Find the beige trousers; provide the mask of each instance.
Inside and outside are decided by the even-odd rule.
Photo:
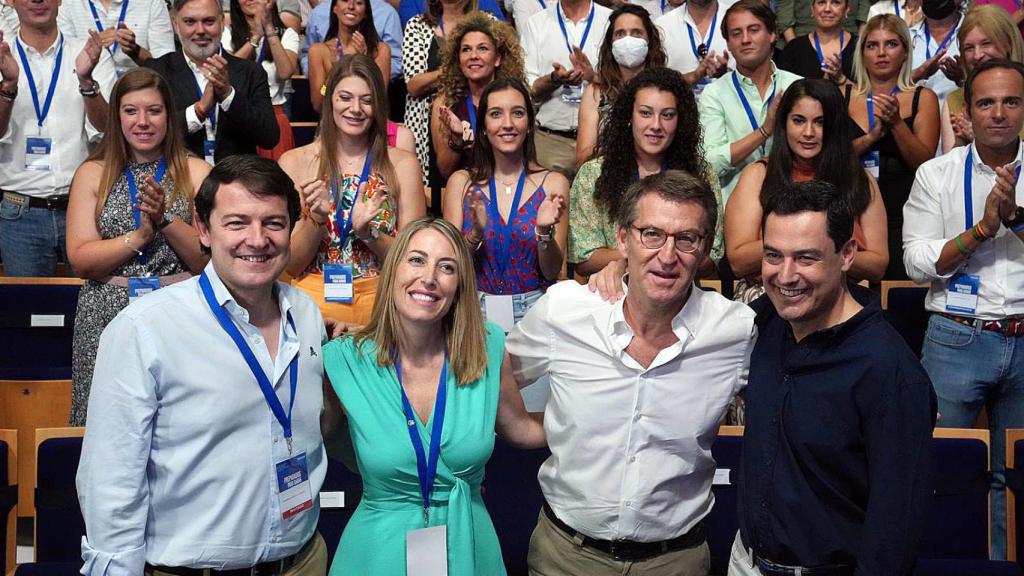
[[[575,165],[576,140],[535,130],[534,139],[538,162],[544,167],[562,172],[571,182],[576,170]]]
[[[327,572],[327,561],[328,555],[325,541],[320,534],[316,532],[312,545],[302,552],[301,556],[293,566],[281,576],[325,576]],[[171,573],[149,567],[144,572],[145,576],[173,576]]]
[[[642,561],[626,561],[616,560],[599,551],[580,545],[567,534],[552,524],[542,510],[537,526],[531,537],[528,556],[529,576],[707,576],[710,571],[710,557],[707,542],[692,548],[668,552]]]

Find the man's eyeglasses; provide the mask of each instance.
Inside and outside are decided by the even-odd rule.
[[[654,227],[646,227],[642,228],[631,225],[631,228],[639,232],[640,242],[645,248],[654,250],[659,249],[664,245],[670,235],[658,228]],[[671,236],[674,238],[674,247],[677,252],[684,253],[692,253],[699,249],[702,242],[705,236],[697,233],[686,231]]]

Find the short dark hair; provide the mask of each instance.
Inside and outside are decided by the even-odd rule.
[[[173,0],[171,7],[172,8],[171,15],[173,16],[177,14],[185,5],[196,0]],[[222,5],[220,0],[213,0],[217,7],[218,13],[222,13]]]
[[[713,241],[718,213],[718,202],[711,186],[703,177],[695,176],[684,170],[667,170],[667,171],[650,175],[630,185],[625,192],[618,207],[615,220],[619,227],[624,228],[631,226],[636,216],[636,208],[640,200],[648,194],[656,194],[663,199],[674,203],[695,202],[704,209],[704,236],[709,242]]]
[[[203,224],[209,225],[211,213],[215,206],[216,196],[221,186],[238,182],[256,197],[277,196],[286,198],[289,218],[289,229],[293,228],[300,214],[299,198],[292,180],[275,161],[254,155],[235,155],[227,158],[217,163],[202,183],[194,201],[196,215]]]
[[[974,67],[966,79],[964,86],[964,101],[969,111],[971,109],[974,94],[973,85],[976,78],[981,74],[988,71],[996,69],[1004,69],[1016,72],[1024,79],[1024,65],[1007,59],[994,59],[982,63]]]
[[[812,180],[796,183],[791,183],[777,193],[761,197],[763,213],[761,227],[763,237],[766,220],[771,213],[781,216],[791,215],[803,212],[821,212],[826,214],[828,236],[832,239],[837,253],[852,238],[855,218],[854,212],[848,195],[842,194],[833,184],[823,181]]]
[[[728,27],[731,16],[737,12],[746,11],[750,13],[764,24],[770,33],[775,33],[777,25],[776,16],[769,6],[760,0],[739,0],[728,8],[724,16],[721,26],[721,36],[727,40],[729,36]]]

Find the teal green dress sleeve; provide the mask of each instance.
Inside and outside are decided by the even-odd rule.
[[[405,544],[408,531],[425,528],[415,453],[410,439],[401,400],[400,386],[393,367],[379,367],[376,361],[377,349],[373,342],[365,341],[360,348],[350,336],[330,341],[323,349],[324,367],[345,410],[364,489],[363,496],[343,534],[330,571],[331,576],[363,574],[402,576],[406,574]],[[458,387],[453,372],[448,373],[446,409],[438,467],[429,509],[430,526],[447,525],[449,574],[481,575],[506,574],[497,537],[479,491],[493,446],[505,335],[499,327],[488,322],[486,347],[489,361],[481,379]],[[426,423],[417,418],[415,424],[425,450],[429,450],[433,414]]]

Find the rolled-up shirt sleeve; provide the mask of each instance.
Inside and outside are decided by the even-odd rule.
[[[143,573],[146,557],[145,535],[149,505],[149,486],[147,474],[153,423],[157,408],[156,376],[159,370],[151,339],[132,319],[122,314],[111,323],[101,336],[89,401],[89,407],[82,454],[76,480],[79,501],[85,522],[86,534],[82,542],[83,574],[90,576],[137,576]]]
[[[543,295],[520,322],[515,325],[506,340],[506,351],[509,353],[515,379],[520,388],[530,385],[548,373],[553,352],[552,330],[549,319],[550,295]]]
[[[926,165],[917,171],[908,200],[904,206],[903,242],[904,252],[903,258],[905,268],[910,278],[917,283],[927,283],[934,280],[950,278],[958,268],[950,271],[946,274],[939,274],[936,270],[936,264],[943,247],[947,241],[941,202],[941,195],[948,184],[943,183],[954,176],[943,171],[929,170]]]
[[[726,125],[726,112],[717,86],[708,86],[699,102],[699,117],[703,132],[703,137],[706,159],[720,179],[725,173],[733,168],[732,163],[731,147]]]

